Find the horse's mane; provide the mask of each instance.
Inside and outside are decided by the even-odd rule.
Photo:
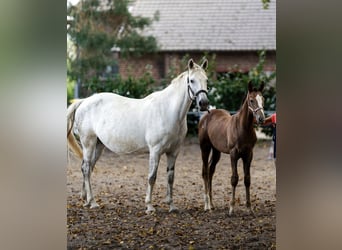
[[[181,78],[188,74],[188,71],[187,70],[183,72],[176,77],[171,81],[171,85],[172,84],[177,81]],[[193,71],[194,70],[202,70],[202,69],[199,65],[195,64],[194,65]]]

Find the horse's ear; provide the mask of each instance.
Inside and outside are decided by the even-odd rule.
[[[204,60],[201,66],[202,68],[202,69],[206,70],[208,67],[208,61],[205,57]]]
[[[190,59],[188,62],[188,69],[190,70],[194,67],[194,63],[193,59]]]
[[[262,80],[260,87],[259,86],[259,91],[262,92],[265,86],[265,82],[263,81]]]
[[[248,83],[248,91],[251,92],[253,91],[252,81],[250,80]]]

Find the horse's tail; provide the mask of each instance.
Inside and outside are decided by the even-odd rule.
[[[67,135],[68,145],[77,156],[81,159],[83,158],[83,155],[82,150],[75,138],[74,134],[72,131],[73,126],[74,124],[75,112],[80,105],[83,101],[84,100],[79,100],[75,102],[74,102],[68,107],[67,112]]]

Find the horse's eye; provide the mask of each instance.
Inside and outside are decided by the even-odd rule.
[[[189,81],[192,83],[194,83],[194,80],[192,79]]]

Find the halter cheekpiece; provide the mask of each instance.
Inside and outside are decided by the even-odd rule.
[[[254,109],[248,104],[247,103],[249,110],[251,110],[254,114],[260,110],[263,110],[265,108],[261,107],[256,107],[258,108]],[[248,96],[247,98],[249,99]]]
[[[188,94],[188,95],[191,101],[192,99],[192,101],[196,100],[197,96],[201,93],[206,93],[204,94],[208,95],[208,92],[206,90],[202,89],[200,90],[195,93],[194,92],[191,88],[190,86],[189,75],[187,78]],[[191,97],[190,93],[191,93],[193,97]]]

